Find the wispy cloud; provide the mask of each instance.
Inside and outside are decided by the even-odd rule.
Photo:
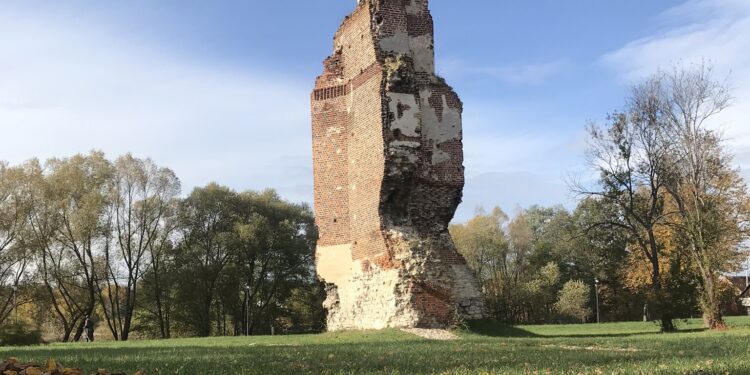
[[[529,172],[493,172],[478,175],[467,179],[462,203],[457,212],[454,221],[459,222],[467,221],[474,215],[477,208],[482,207],[488,210],[497,206],[501,207],[505,212],[511,213],[517,208],[527,208],[533,205],[549,206],[562,205],[570,209],[575,208],[575,198],[570,193],[567,185],[561,180]]]
[[[750,76],[750,7],[747,0],[690,0],[662,14],[665,28],[661,33],[632,42],[602,57],[602,62],[616,71],[624,81],[631,82],[653,72],[659,67],[666,68],[677,63],[690,63],[708,60],[715,65],[720,78],[727,77],[730,85],[734,90],[736,100],[733,106],[716,119],[715,125],[724,130],[732,145],[738,150],[750,146]],[[750,155],[741,152],[736,160],[746,169],[750,169]]]
[[[489,209],[497,205],[510,213],[517,207],[527,207],[534,204],[545,205],[565,204],[568,208],[574,206],[566,181],[570,174],[578,174],[583,162],[582,158],[585,146],[583,129],[567,129],[559,128],[553,132],[543,130],[553,128],[559,118],[532,115],[526,110],[506,105],[501,102],[470,100],[466,106],[464,116],[464,143],[466,174],[466,184],[463,203],[459,208],[455,221],[469,220],[478,205]]]
[[[579,166],[586,147],[584,127],[585,120],[548,110],[538,110],[544,107],[545,103],[535,102],[506,102],[500,99],[482,99],[475,97],[465,97],[463,124],[464,128],[464,146],[466,158],[466,173],[470,176],[498,172],[521,172],[525,171],[554,178],[560,178],[567,174],[571,168]]]
[[[496,66],[477,66],[458,59],[448,59],[440,62],[438,66],[441,73],[448,76],[480,76],[498,80],[504,83],[514,85],[541,85],[565,71],[570,65],[569,59],[560,59],[548,62],[525,64],[511,64]]]
[[[153,157],[158,162],[175,169],[187,189],[215,180],[239,189],[276,187],[289,199],[310,201],[312,180],[310,164],[310,133],[307,82],[294,82],[275,72],[213,66],[168,55],[132,41],[115,38],[91,25],[84,25],[65,17],[31,17],[9,7],[0,8],[0,50],[5,52],[0,59],[0,159],[18,163],[32,157],[64,156],[99,148],[112,156],[127,152]],[[306,193],[300,186],[310,186]]]

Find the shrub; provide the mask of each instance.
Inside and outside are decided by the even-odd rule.
[[[566,282],[559,293],[558,300],[554,307],[557,312],[564,316],[576,319],[584,323],[591,314],[591,310],[587,307],[589,300],[589,288],[585,283],[579,280],[574,280]]]
[[[35,345],[43,343],[42,336],[40,331],[27,326],[23,324],[18,324],[14,323],[0,327],[0,346],[24,346]]]

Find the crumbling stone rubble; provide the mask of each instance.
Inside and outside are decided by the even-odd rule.
[[[318,276],[327,283],[328,329],[445,328],[460,319],[480,319],[484,313],[478,282],[455,247],[447,228],[462,197],[464,178],[461,119],[462,103],[456,93],[435,73],[433,23],[427,0],[361,0],[353,13],[347,17],[334,37],[334,53],[324,63],[324,72],[317,80],[312,99],[316,221],[321,232],[316,254]]]

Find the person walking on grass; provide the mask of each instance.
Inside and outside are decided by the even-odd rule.
[[[94,326],[93,321],[89,318],[91,317],[87,315],[84,324],[84,331],[86,342],[93,342],[94,340]]]

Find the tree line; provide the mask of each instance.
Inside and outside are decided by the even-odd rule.
[[[496,319],[511,323],[538,323],[591,318],[592,310],[599,309],[606,320],[654,319],[660,322],[663,331],[675,330],[674,320],[699,313],[708,328],[724,328],[723,315],[736,309],[737,292],[725,275],[738,271],[747,255],[746,243],[750,235],[750,203],[745,182],[736,168],[721,133],[711,123],[733,102],[727,84],[716,80],[710,63],[687,66],[679,64],[670,71],[661,71],[634,85],[624,107],[610,115],[606,123],[589,125],[587,159],[594,175],[593,181],[572,181],[571,187],[582,199],[572,213],[562,208],[532,208],[519,212],[512,220],[499,209],[480,213],[467,223],[451,227],[457,246],[480,277],[490,311]]]
[[[88,322],[93,320],[116,340],[145,337],[237,335],[283,331],[312,331],[324,329],[325,313],[321,307],[325,289],[315,277],[314,252],[317,233],[311,208],[282,200],[273,190],[238,192],[213,183],[182,196],[180,181],[172,170],[128,154],[110,161],[100,151],[61,159],[33,160],[14,166],[0,162],[0,327],[20,320],[52,334],[62,341],[80,340]],[[734,288],[723,275],[740,269],[750,231],[750,199],[744,182],[719,131],[710,124],[733,102],[726,84],[715,80],[712,68],[706,63],[656,73],[633,86],[623,108],[611,114],[604,123],[588,126],[587,158],[593,178],[569,184],[581,198],[575,209],[533,206],[510,216],[497,207],[489,212],[479,210],[473,219],[450,227],[455,243],[480,280],[489,316],[504,323],[550,323],[594,320],[612,321],[645,319],[658,321],[664,331],[675,330],[674,319],[700,314],[709,328],[723,328],[723,316],[737,309]]]
[[[124,155],[111,162],[100,151],[63,159],[52,159],[43,163],[33,160],[17,166],[0,163],[0,326],[18,318],[54,334],[62,341],[80,340],[89,319],[105,327],[114,340],[128,340],[133,333],[147,337],[237,335],[280,330],[319,330],[322,324],[321,289],[314,275],[314,248],[317,237],[313,214],[309,207],[284,201],[273,191],[239,193],[215,184],[198,188],[182,199],[180,181],[170,169],[158,166],[151,160]]]

